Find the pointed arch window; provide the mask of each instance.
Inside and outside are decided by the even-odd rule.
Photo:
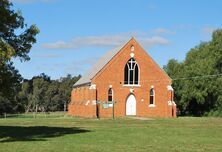
[[[113,89],[111,88],[109,88],[108,93],[108,101],[113,101]]]
[[[155,103],[154,104],[155,100],[154,102],[155,94],[154,89],[152,87],[150,90],[150,105],[154,105]]]
[[[131,85],[138,85],[139,83],[139,68],[137,63],[134,58],[130,58],[126,64],[125,66],[124,73],[124,84]]]

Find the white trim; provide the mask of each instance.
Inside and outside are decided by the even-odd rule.
[[[138,67],[138,86],[140,83],[140,68],[138,62],[136,62]]]
[[[168,85],[167,88],[168,91],[174,91],[174,90],[171,85]]]
[[[172,106],[172,101],[168,101],[168,105],[171,106]]]
[[[127,87],[141,87],[141,85],[139,84],[125,84],[122,86]]]
[[[132,44],[130,49],[132,53],[135,49],[134,45],[133,46]]]
[[[136,55],[134,53],[130,53],[130,57],[132,58]]]
[[[92,100],[92,105],[96,105],[96,100]]]
[[[154,104],[149,104],[149,107],[156,107],[156,105]]]
[[[175,107],[176,105],[176,104],[173,100],[172,102]]]
[[[133,93],[135,91],[133,90],[135,89],[131,88],[129,89],[130,93]]]
[[[89,88],[90,89],[94,89],[95,91],[96,87],[96,84],[92,84]]]
[[[87,105],[90,104],[90,100],[88,100],[85,104],[85,106],[89,106]]]

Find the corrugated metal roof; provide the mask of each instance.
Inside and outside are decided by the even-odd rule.
[[[114,50],[109,51],[102,57],[98,60],[94,66],[92,66],[92,68],[83,75],[73,86],[74,87],[82,85],[90,84],[91,83],[91,79],[101,70],[102,70],[103,67],[118,53],[128,42],[127,40],[127,42],[120,46],[113,49]]]

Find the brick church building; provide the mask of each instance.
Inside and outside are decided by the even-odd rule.
[[[114,49],[110,51],[104,56],[82,77],[73,85],[73,89],[71,93],[71,101],[68,108],[68,113],[73,116],[98,118],[103,117],[120,117],[127,116],[150,117],[176,117],[176,105],[173,100],[173,89],[171,86],[171,80],[167,74],[163,71],[147,53],[138,43],[133,37],[129,41],[122,46]]]

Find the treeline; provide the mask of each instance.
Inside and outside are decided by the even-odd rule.
[[[212,41],[202,43],[189,51],[186,56],[185,60],[183,62],[179,62],[174,59],[170,60],[164,68],[167,73],[173,80],[173,87],[175,91],[175,101],[179,110],[178,110],[181,115],[188,115],[201,116],[205,115],[216,116],[222,116],[222,30],[217,30],[213,32]]]
[[[71,75],[67,75],[66,77],[62,77],[58,80],[51,80],[49,76],[45,75],[44,73],[34,77],[30,80],[23,79],[19,73],[14,67],[12,62],[6,62],[5,64],[1,64],[0,73],[0,114],[7,113],[13,113],[34,112],[60,111],[67,110],[67,104],[69,103],[73,84],[80,78],[80,75],[72,77]]]
[[[43,73],[38,76],[33,77],[31,80],[22,79],[21,75],[18,72],[13,66],[11,62],[10,64],[6,64],[7,66],[0,70],[1,81],[0,82],[0,114],[7,113],[13,113],[36,112],[60,111],[67,111],[67,106],[70,101],[70,97],[73,84],[80,78],[80,75],[72,77],[71,75],[67,75],[66,77],[62,77],[58,80],[51,80],[49,76],[48,76]]]
[[[70,75],[65,76],[67,77],[63,77],[58,80],[51,80],[49,76],[48,76],[43,73],[41,75],[34,77],[30,80],[24,80],[18,93],[16,98],[17,100],[15,108],[16,113],[17,112],[31,112],[36,111],[34,112],[42,111],[40,112],[55,111],[65,111],[67,110],[67,106],[70,101],[71,92],[73,84],[80,79],[80,75],[76,77],[77,76],[73,77]]]

